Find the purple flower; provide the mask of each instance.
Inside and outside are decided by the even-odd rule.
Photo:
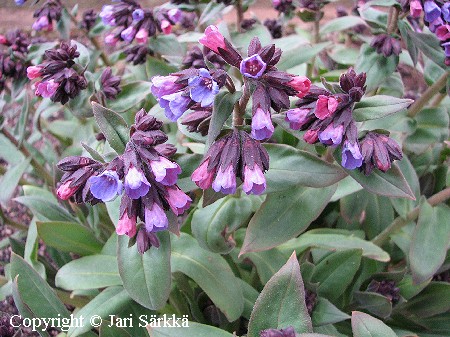
[[[342,124],[341,124],[336,127],[333,126],[333,122],[332,121],[323,131],[318,134],[320,142],[324,144],[325,145],[339,145],[342,141],[343,134],[344,128]]]
[[[246,194],[253,194],[257,195],[261,194],[265,191],[266,187],[266,180],[262,171],[259,166],[255,165],[252,169],[245,165],[244,172],[244,178],[243,189]]]
[[[242,60],[240,64],[240,71],[243,75],[248,77],[257,79],[258,78],[263,74],[266,69],[267,65],[262,59],[259,54],[255,54]]]
[[[341,161],[342,166],[348,169],[352,170],[357,168],[361,166],[362,164],[362,160],[363,158],[361,153],[360,150],[358,142],[353,143],[352,145],[347,139],[344,143],[342,151],[342,163]]]
[[[178,77],[169,75],[170,76],[156,76],[152,77],[151,82],[152,82],[151,89],[152,94],[159,99],[163,96],[172,94],[180,90],[183,86],[177,83]]]
[[[190,96],[192,100],[198,103],[201,103],[201,107],[209,107],[213,103],[215,95],[219,92],[219,87],[217,83],[212,79],[212,77],[207,69],[201,68],[199,71],[199,75],[189,79],[188,84],[190,88]]]
[[[428,23],[432,22],[441,16],[441,11],[438,5],[433,1],[427,0],[429,1],[425,1],[424,5],[425,17],[425,21],[429,22]]]
[[[197,186],[204,190],[210,188],[212,184],[215,172],[215,168],[208,172],[208,169],[209,159],[207,159],[192,173],[191,177],[192,181],[196,183]]]
[[[113,199],[122,192],[122,184],[116,171],[107,170],[97,176],[93,176],[88,179],[88,183],[90,184],[90,190],[92,194],[95,198],[99,199],[105,202],[109,201]]]
[[[116,233],[119,235],[127,235],[130,237],[134,237],[136,233],[136,218],[134,217],[129,218],[127,212],[125,211],[123,215],[120,219],[116,227]]]
[[[22,6],[25,2],[27,0],[15,0],[15,4],[19,6]]]
[[[158,204],[154,202],[151,209],[145,207],[145,227],[148,232],[155,232],[164,230],[168,229],[168,219],[164,211]]]
[[[122,39],[128,42],[131,42],[134,38],[136,33],[136,29],[133,27],[131,26],[122,31],[120,35],[121,35]]]
[[[443,43],[442,46],[443,46],[445,51],[445,55],[446,57],[450,57],[450,42],[445,42],[447,43]]]
[[[257,108],[252,118],[252,123],[251,125],[252,129],[251,134],[254,139],[258,140],[262,140],[267,139],[271,137],[274,131],[274,126],[273,126],[269,111],[265,112],[262,108]]]
[[[234,170],[232,166],[230,165],[224,170],[219,169],[216,176],[215,180],[213,182],[212,187],[216,192],[220,192],[224,194],[234,194],[236,191],[236,178]]]
[[[33,23],[32,28],[34,30],[39,31],[44,29],[49,30],[51,30],[52,25],[49,21],[47,16],[41,16]]]
[[[298,130],[308,121],[307,117],[309,113],[309,109],[294,108],[296,109],[291,109],[286,112],[286,115],[285,120],[289,122],[290,124],[290,128],[294,130]]]
[[[146,178],[142,172],[133,166],[134,167],[130,167],[125,177],[125,181],[124,185],[126,194],[132,199],[137,199],[147,194],[151,185]]]
[[[104,6],[103,6],[102,10],[99,15],[105,25],[115,26],[114,11],[114,7],[110,5],[106,5]]]
[[[441,9],[442,11],[443,17],[446,22],[450,23],[450,2],[448,2],[444,4]]]
[[[182,11],[177,8],[173,8],[168,11],[167,14],[169,18],[172,22],[176,23],[180,21],[182,17]]]
[[[155,180],[160,183],[167,186],[173,185],[176,183],[178,176],[181,172],[179,165],[161,156],[159,160],[154,160],[150,161],[150,165],[154,175],[155,175]]]
[[[435,33],[438,28],[444,23],[440,16],[437,19],[431,22],[430,21],[429,27],[430,31],[434,33]]]
[[[168,195],[166,199],[169,204],[170,207],[175,215],[181,215],[185,210],[189,209],[190,205],[191,205],[192,199],[176,186],[171,186],[166,189]]]
[[[165,113],[166,117],[173,121],[175,121],[182,116],[184,112],[188,109],[188,106],[192,99],[188,96],[184,96],[182,92],[178,92],[168,95],[163,95],[159,101],[160,106],[165,109]]]
[[[59,84],[54,81],[52,78],[51,80],[40,82],[36,84],[36,90],[35,92],[36,96],[41,96],[45,98],[49,98],[53,96],[53,95],[59,87]]]
[[[132,16],[133,20],[137,22],[141,21],[144,17],[144,12],[143,10],[139,8],[139,9],[134,10],[132,14]]]

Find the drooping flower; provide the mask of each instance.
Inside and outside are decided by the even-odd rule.
[[[352,170],[361,167],[363,158],[359,147],[358,142],[353,143],[353,144],[346,140],[343,145],[342,152],[342,163],[341,161],[342,166],[348,169]]]
[[[265,111],[261,108],[257,108],[252,118],[252,129],[251,133],[253,138],[257,140],[262,140],[267,139],[271,137],[274,131],[274,126],[273,126],[269,111]]]
[[[116,97],[121,91],[120,85],[121,79],[119,76],[114,76],[112,73],[112,69],[108,66],[103,72],[101,76],[100,83],[101,81],[101,93],[108,99],[115,99]]]
[[[212,184],[214,177],[215,173],[215,169],[209,170],[208,172],[209,159],[207,159],[193,172],[191,177],[192,181],[196,183],[198,187],[199,187],[204,190],[209,188]]]
[[[139,9],[134,10],[132,14],[132,17],[134,21],[141,21],[144,17],[144,12],[141,8],[137,8]]]
[[[41,76],[42,67],[36,66],[31,66],[27,68],[27,76],[30,80],[35,79]]]
[[[73,196],[78,189],[77,187],[71,187],[72,181],[70,180],[66,182],[59,187],[58,186],[57,193],[58,197],[63,200],[67,200],[72,196]]]
[[[423,9],[421,4],[419,0],[411,0],[410,3],[410,13],[412,17],[417,18],[422,14]]]
[[[325,145],[337,145],[341,144],[344,132],[344,126],[341,124],[337,125],[339,126],[335,126],[331,122],[324,130],[318,133],[319,141]]]
[[[318,130],[307,130],[304,135],[303,138],[307,143],[312,144],[313,144],[317,142],[319,138],[318,137]]]
[[[102,200],[104,202],[110,201],[122,193],[122,184],[116,171],[106,170],[99,175],[90,177],[88,180],[88,184],[90,184],[90,190],[93,196],[98,199]]]
[[[336,110],[338,106],[338,102],[335,98],[331,96],[319,95],[318,98],[316,108],[314,112],[317,118],[321,119],[322,120],[332,115]]]
[[[220,168],[217,170],[217,174],[212,184],[212,188],[217,192],[220,192],[224,194],[234,194],[236,191],[236,173],[231,163],[229,166],[224,168]]]
[[[116,233],[119,235],[126,235],[130,237],[134,237],[136,234],[136,218],[134,217],[129,218],[127,212],[124,212],[124,213],[121,218],[120,218],[116,227]]]
[[[145,176],[142,171],[138,170],[135,166],[129,168],[129,169],[125,176],[125,180],[124,185],[126,194],[132,199],[137,199],[146,195],[150,188],[150,184]]]
[[[151,208],[145,207],[145,227],[148,232],[155,232],[164,230],[168,229],[168,219],[163,209],[154,201]]]
[[[59,87],[59,84],[54,81],[54,79],[50,79],[52,80],[44,81],[40,82],[36,84],[36,90],[35,92],[36,96],[41,96],[45,98],[49,98],[53,96],[56,91]]]
[[[191,101],[190,97],[183,94],[183,92],[178,92],[168,95],[162,96],[159,102],[160,106],[165,109],[165,113],[166,117],[173,121],[175,121],[182,116],[187,109]]]
[[[188,79],[188,83],[190,91],[190,96],[193,101],[200,103],[201,107],[207,107],[211,106],[214,100],[215,96],[219,91],[219,87],[217,83],[216,83],[207,69],[201,68],[203,69],[199,69],[199,75]]]
[[[286,84],[290,86],[298,92],[296,96],[300,98],[302,98],[309,92],[311,84],[311,81],[305,76],[295,76],[291,81]]]
[[[442,25],[437,28],[435,32],[435,33],[439,40],[444,41],[450,39],[450,24],[445,24],[447,25]]]
[[[441,10],[440,8],[434,1],[430,0],[426,0],[424,4],[425,20],[429,23],[433,22],[435,20],[441,16]]]
[[[154,160],[150,161],[150,165],[153,173],[155,176],[155,180],[166,186],[175,184],[178,178],[178,176],[181,172],[181,169],[178,164],[174,163],[164,157],[159,157],[159,160]]]
[[[262,59],[260,55],[259,54],[255,54],[253,55],[248,57],[242,60],[240,66],[240,72],[245,76],[256,79],[260,78],[266,69],[267,65]]]
[[[310,110],[308,109],[294,108],[296,109],[291,109],[286,112],[286,115],[285,120],[290,123],[290,128],[294,130],[299,130],[304,124],[308,122],[308,115],[310,114]]]
[[[175,185],[176,186],[168,186],[166,189],[168,196],[166,199],[169,204],[171,209],[175,215],[180,215],[184,213],[190,206],[192,201],[192,199],[188,196],[180,189]]]
[[[199,39],[199,42],[203,45],[217,53],[219,53],[218,47],[219,48],[226,49],[225,41],[223,36],[219,31],[217,27],[211,25],[206,28],[205,32],[203,37]]]
[[[244,175],[243,191],[247,194],[253,194],[257,195],[261,194],[265,191],[266,187],[266,180],[262,171],[259,166],[255,165],[252,170],[250,167],[246,166],[245,165],[243,177]]]
[[[128,42],[130,42],[134,40],[136,33],[136,29],[133,27],[131,26],[122,31],[120,35],[122,39]]]
[[[142,44],[146,44],[148,40],[148,31],[144,29],[141,28],[136,34],[135,37],[137,43]]]
[[[291,327],[289,327],[282,329],[267,329],[260,332],[260,337],[295,337],[296,335],[294,328],[290,326]]]
[[[33,23],[32,28],[32,29],[37,31],[44,30],[50,31],[53,30],[53,26],[51,22],[49,20],[47,16],[41,16]]]
[[[162,31],[165,35],[171,34],[172,30],[172,26],[170,22],[167,20],[162,20],[161,23],[160,27]]]

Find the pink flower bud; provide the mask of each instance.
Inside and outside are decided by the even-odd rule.
[[[297,97],[302,98],[308,93],[311,85],[311,82],[307,77],[303,76],[296,76],[289,82],[287,84],[298,92]]]
[[[148,40],[148,31],[145,29],[141,28],[137,33],[135,37],[136,41],[141,44],[146,44]]]
[[[57,189],[57,194],[59,198],[63,200],[67,200],[72,196],[74,195],[77,190],[77,187],[70,187],[72,180],[70,180],[66,182]]]
[[[110,46],[115,46],[117,44],[118,40],[114,34],[110,34],[106,36],[104,41],[106,42],[104,43]]]
[[[52,78],[52,80],[40,82],[37,85],[36,94],[37,96],[41,96],[45,98],[49,98],[55,93],[59,86],[58,82],[57,84]]]
[[[323,120],[328,117],[332,115],[336,110],[338,105],[338,101],[333,97],[331,96],[319,95],[318,98],[316,108],[314,112],[314,113],[318,119]]]
[[[161,28],[164,34],[167,35],[171,33],[172,31],[172,26],[168,20],[162,20],[161,23]]]
[[[435,33],[439,40],[444,41],[445,41],[448,39],[450,39],[450,25],[448,24],[440,26],[436,29]]]
[[[209,25],[206,29],[203,37],[199,39],[199,42],[203,45],[212,50],[216,53],[218,53],[218,48],[226,49],[225,41],[223,36],[219,31],[217,27],[213,25]]]
[[[309,130],[304,134],[303,138],[307,143],[312,144],[316,143],[318,140],[318,131],[316,130]]]
[[[129,218],[127,212],[125,212],[118,222],[116,229],[116,233],[119,235],[127,235],[130,237],[134,237],[136,233],[136,219],[135,217]]]
[[[27,77],[31,80],[37,78],[41,76],[41,72],[42,68],[38,66],[29,66],[27,69]]]
[[[4,35],[0,35],[0,44],[6,44],[8,41]]]
[[[421,14],[423,10],[421,3],[417,0],[411,0],[410,5],[410,13],[412,17],[416,18],[420,17]]]
[[[204,190],[210,188],[212,184],[214,176],[215,170],[216,169],[212,169],[212,170],[208,172],[207,169],[209,163],[209,159],[205,161],[193,172],[191,177],[193,182],[194,181],[197,185],[197,186]]]

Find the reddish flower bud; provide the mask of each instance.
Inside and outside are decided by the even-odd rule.
[[[316,143],[317,142],[319,138],[318,137],[318,130],[309,130],[304,134],[303,138],[307,143],[312,144]]]
[[[336,110],[338,106],[338,102],[335,98],[331,96],[319,95],[318,98],[316,108],[314,112],[314,113],[318,119],[323,120],[328,117],[332,115]]]
[[[76,193],[76,192],[78,188],[76,187],[70,187],[70,185],[72,182],[72,180],[70,180],[66,182],[57,189],[57,194],[59,198],[63,200],[67,200]]]
[[[27,68],[27,77],[31,80],[37,78],[41,76],[42,67],[36,66],[31,66]]]
[[[136,234],[136,219],[135,217],[129,218],[127,212],[125,212],[120,219],[117,225],[116,229],[116,233],[119,235],[127,235],[130,237],[134,237]]]
[[[302,98],[308,93],[311,85],[311,81],[306,77],[304,76],[296,76],[289,82],[287,84],[298,92],[297,97]]]
[[[203,45],[207,47],[217,53],[219,53],[218,48],[226,49],[225,40],[223,36],[219,31],[217,27],[213,25],[209,25],[206,29],[203,37],[199,39],[199,42]]]
[[[162,20],[161,25],[161,29],[163,32],[163,33],[167,35],[171,33],[172,31],[172,27],[171,23],[167,20]]]

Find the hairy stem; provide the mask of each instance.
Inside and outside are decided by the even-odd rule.
[[[236,23],[237,27],[236,27],[238,32],[242,32],[241,24],[243,20],[243,15],[242,0],[237,0],[235,8],[236,6],[237,17],[237,21]]]
[[[51,174],[36,160],[26,148],[23,144],[19,144],[19,143],[13,135],[8,132],[5,128],[2,128],[1,131],[5,136],[9,140],[18,148],[18,150],[22,152],[24,156],[28,158],[30,157],[31,159],[31,164],[36,171],[40,176],[42,178],[43,178],[48,185],[52,185],[53,183],[53,178]]]
[[[410,222],[416,220],[419,215],[420,207],[417,207],[407,214],[406,218],[397,217],[390,225],[372,240],[373,243],[381,247],[388,241],[390,236],[398,231]],[[435,206],[449,199],[450,199],[450,186],[432,196],[427,200],[430,205]]]
[[[446,71],[442,76],[438,78],[436,82],[425,91],[420,98],[415,101],[410,107],[407,115],[410,117],[416,117],[417,113],[421,111],[432,98],[444,88],[445,88],[449,74],[450,73]]]
[[[399,16],[400,10],[397,6],[392,6],[390,9],[389,13],[387,30],[387,34],[389,34],[389,35],[394,33],[397,31],[398,23]]]
[[[312,44],[316,44],[320,42],[320,36],[319,32],[320,28],[320,12],[316,12],[315,17],[315,18],[312,29],[313,29],[312,36]],[[316,61],[316,57],[311,58],[311,62],[307,64],[307,77],[310,78],[313,76],[315,61]]]
[[[234,127],[241,126],[244,124],[244,118],[246,107],[250,98],[251,95],[249,85],[244,79],[243,94],[242,96],[238,102],[236,102],[235,107],[233,113],[233,125]]]

